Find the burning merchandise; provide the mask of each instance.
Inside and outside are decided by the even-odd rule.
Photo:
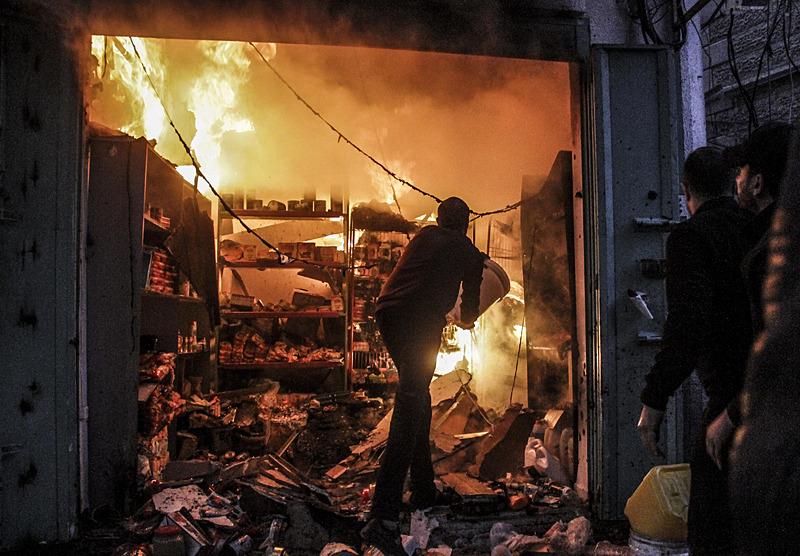
[[[272,362],[297,362],[330,361],[341,359],[342,352],[336,349],[314,346],[308,339],[303,343],[293,343],[288,340],[279,340],[269,344],[258,331],[250,327],[243,327],[234,334],[233,342],[226,341],[220,342],[219,354],[221,364],[254,364]]]
[[[167,375],[174,374],[176,353],[149,353],[141,355],[139,366],[139,375],[141,381],[152,381],[159,382],[163,380]]]
[[[388,204],[373,200],[368,203],[361,203],[352,208],[352,216],[353,226],[360,229],[365,229],[375,231],[394,231],[406,233],[412,233],[418,231],[418,227],[416,223],[407,221],[400,215],[394,212]]]
[[[153,353],[141,355],[139,368],[140,384],[138,397],[139,405],[139,431],[146,436],[151,436],[156,434],[173,420],[180,412],[185,402],[171,384],[174,378],[176,353]],[[172,380],[168,383],[162,382],[168,377]]]
[[[145,268],[146,274],[145,286],[147,290],[159,293],[174,294],[178,293],[176,287],[178,274],[175,261],[166,250],[160,249],[154,249],[149,252],[150,257],[149,263]]]
[[[179,413],[185,402],[175,390],[171,386],[159,384],[155,386],[152,392],[145,402],[140,405],[139,415],[140,429],[145,435],[152,435],[159,431],[171,422]]]

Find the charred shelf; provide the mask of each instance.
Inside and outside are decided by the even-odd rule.
[[[164,236],[168,236],[171,232],[170,228],[165,227],[158,222],[147,214],[144,214],[144,231],[147,233],[152,233],[159,234]]]
[[[299,219],[319,219],[340,218],[344,216],[344,212],[328,211],[323,212],[305,211],[274,211],[259,209],[234,209],[234,211],[239,217],[244,218],[271,219],[284,219],[288,220]],[[221,209],[220,214],[220,219],[233,219],[232,215]]]
[[[330,360],[326,361],[292,362],[273,362],[246,364],[226,364],[222,363],[217,366],[224,370],[283,370],[287,369],[298,370],[326,369],[340,366],[344,363],[340,360]]]
[[[327,310],[326,311],[319,311],[222,311],[220,315],[224,318],[235,319],[283,318],[340,318],[345,316],[345,313]]]
[[[255,268],[259,269],[274,268],[278,268],[301,269],[310,266],[323,266],[328,268],[343,269],[348,266],[344,263],[340,263],[325,261],[295,261],[283,264],[277,261],[239,261],[233,262],[221,260],[220,264],[227,267],[234,268]]]
[[[176,294],[171,294],[142,289],[142,297],[148,297],[164,299],[168,299],[175,300],[183,302],[198,303],[204,304],[205,302],[204,298],[199,298],[184,296]]]
[[[188,352],[181,352],[176,354],[176,358],[179,360],[184,360],[196,358],[202,356],[208,356],[211,352],[208,350],[202,350],[204,351]]]

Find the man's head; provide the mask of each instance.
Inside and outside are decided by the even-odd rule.
[[[701,204],[709,199],[732,194],[733,185],[732,172],[721,152],[711,147],[702,147],[690,153],[683,166],[682,183],[687,202],[687,207],[690,214],[694,214]]]
[[[737,198],[741,207],[758,213],[780,197],[780,185],[785,170],[793,126],[782,122],[770,122],[757,128],[744,143],[725,151],[730,164],[739,169],[736,179]]]
[[[443,228],[457,231],[466,234],[468,228],[470,211],[468,205],[461,199],[457,197],[449,197],[440,203],[437,213],[437,222],[439,226]]]

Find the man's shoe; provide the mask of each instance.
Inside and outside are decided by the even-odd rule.
[[[385,556],[407,556],[407,555],[402,545],[399,528],[391,528],[384,524],[383,520],[374,518],[369,520],[367,524],[360,532],[361,537],[365,544],[378,548]]]
[[[421,510],[437,506],[446,506],[455,503],[458,498],[457,494],[449,489],[444,492],[437,490],[423,494],[412,493],[409,501],[409,505],[412,510]]]

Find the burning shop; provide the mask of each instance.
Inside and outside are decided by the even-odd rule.
[[[85,124],[82,129],[78,284],[74,286],[81,310],[77,393],[84,416],[76,427],[80,506],[111,506],[134,514],[133,545],[167,525],[179,528],[184,544],[231,546],[245,535],[268,549],[319,551],[325,543],[354,541],[331,533],[364,516],[388,429],[397,375],[373,320],[377,294],[415,232],[435,222],[436,200],[459,195],[475,213],[467,235],[489,257],[484,280],[488,301],[474,329],[445,327],[434,380],[431,442],[438,479],[459,510],[414,526],[436,534],[415,540],[422,549],[456,544],[485,550],[494,521],[510,522],[504,541],[532,547],[565,542],[568,526],[549,527],[592,510],[602,517],[615,517],[648,466],[623,423],[637,408],[636,385],[652,352],[658,321],[645,320],[619,291],[651,289],[650,314],[663,313],[657,262],[663,255],[661,232],[678,213],[675,173],[681,146],[678,92],[669,84],[677,66],[672,52],[657,48],[589,48],[589,16],[571,10],[528,15],[524,34],[511,13],[498,9],[497,40],[478,40],[477,15],[439,37],[443,13],[430,22],[414,9],[398,22],[418,31],[412,40],[389,33],[391,16],[370,11],[370,30],[357,12],[283,11],[259,5],[252,23],[221,7],[216,22],[202,5],[181,12],[170,2],[148,14],[89,3],[81,37],[64,55],[77,67]],[[38,26],[14,19],[11,63],[24,64],[38,43],[25,39]],[[669,456],[681,458],[681,410],[671,422]],[[576,521],[574,536],[588,542],[589,530]],[[192,13],[209,28],[192,26]]]

